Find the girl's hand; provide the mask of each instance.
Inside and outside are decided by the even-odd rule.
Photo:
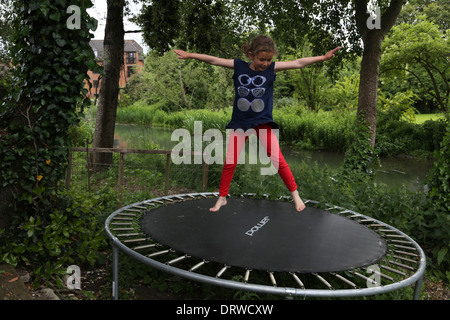
[[[189,58],[189,53],[182,50],[176,49],[172,51],[174,51],[178,56],[178,59],[189,59],[190,57]]]
[[[335,52],[339,50],[340,49],[342,48],[339,46],[325,54],[324,57],[324,58],[326,61],[332,59],[330,58],[334,57]]]

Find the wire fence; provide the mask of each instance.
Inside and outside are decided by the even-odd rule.
[[[163,185],[163,194],[168,196],[171,182],[171,176],[178,176],[186,171],[186,167],[173,165],[171,158],[173,151],[169,150],[157,150],[112,148],[73,147],[68,158],[68,163],[65,180],[65,187],[70,188],[75,182],[79,188],[90,191],[97,187],[96,182],[99,173],[108,169],[108,174],[103,178],[108,180],[117,179],[115,184],[120,207],[122,206],[123,194],[125,189],[131,189],[136,186],[136,179],[142,178],[143,175],[153,176],[157,175],[156,181],[160,182],[157,187],[161,188]],[[201,191],[206,192],[208,185],[208,181],[209,167],[208,163],[202,160],[202,165],[190,166],[189,174],[197,178],[201,178]],[[113,153],[113,160],[111,164],[95,163],[93,153]]]

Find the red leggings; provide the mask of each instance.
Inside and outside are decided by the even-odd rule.
[[[292,173],[281,152],[277,138],[270,125],[264,124],[254,128],[256,134],[259,140],[266,150],[268,156],[275,167],[286,186],[291,192],[297,189],[296,183]],[[248,139],[249,135],[242,130],[233,130],[230,136],[225,163],[222,172],[219,192],[219,196],[227,196],[229,192],[229,189],[238,160],[243,147]]]

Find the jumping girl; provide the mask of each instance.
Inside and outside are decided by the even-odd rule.
[[[226,158],[222,173],[219,191],[219,198],[210,211],[215,212],[228,203],[226,199],[240,153],[248,137],[244,134],[244,130],[254,129],[257,136],[266,149],[267,153],[292,196],[296,210],[299,212],[306,207],[299,195],[294,177],[280,150],[277,138],[273,130],[279,127],[272,119],[273,101],[273,84],[276,72],[292,69],[299,69],[311,64],[331,59],[340,47],[335,48],[322,56],[306,57],[291,61],[277,62],[272,62],[273,57],[278,53],[274,41],[269,37],[261,35],[253,39],[249,45],[244,45],[243,49],[250,62],[245,62],[239,59],[225,59],[203,54],[191,53],[180,50],[174,50],[179,59],[194,59],[218,66],[234,69],[235,98],[231,120],[226,128],[233,129],[230,138],[230,142],[228,146]]]

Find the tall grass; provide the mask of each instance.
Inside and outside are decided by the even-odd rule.
[[[286,107],[274,110],[274,121],[280,125],[280,140],[284,143],[293,144],[306,149],[324,149],[334,151],[344,151],[347,145],[351,140],[351,134],[353,127],[355,117],[354,113],[340,114],[333,112],[313,112],[302,108]],[[117,123],[148,125],[161,126],[175,128],[185,128],[193,133],[194,121],[201,121],[203,130],[213,129],[225,130],[226,125],[231,119],[231,108],[224,108],[219,111],[211,111],[203,109],[187,110],[171,113],[167,113],[161,110],[156,106],[149,106],[138,102],[126,108],[120,108],[117,112]]]

